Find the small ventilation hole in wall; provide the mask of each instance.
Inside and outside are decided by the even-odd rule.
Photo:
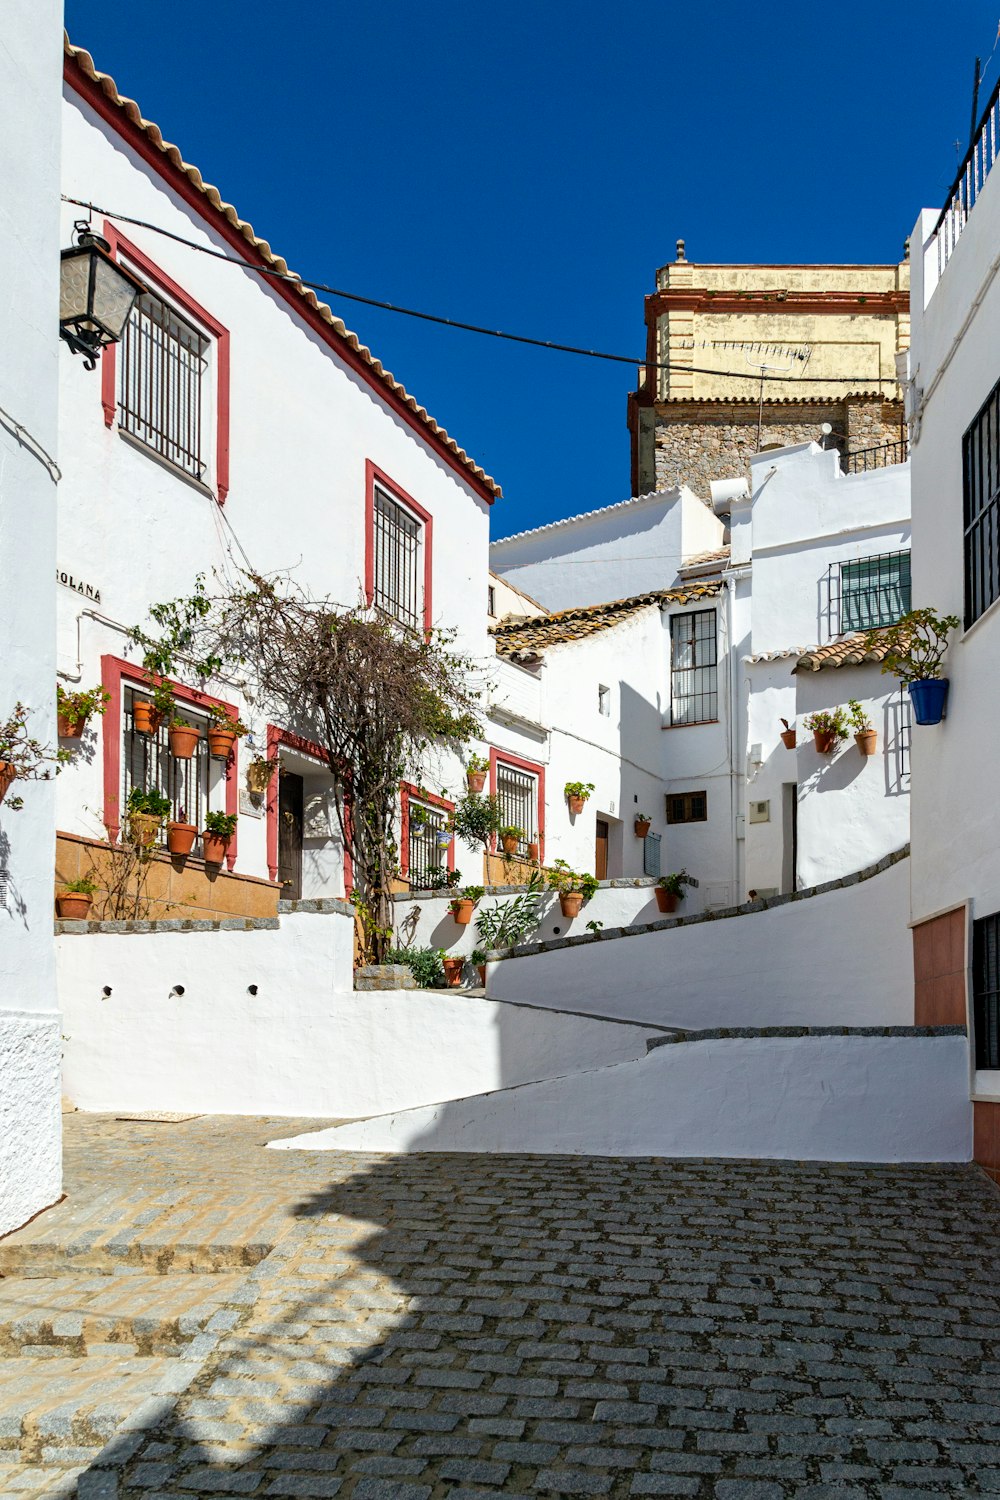
[[[258,984],[250,984],[248,987],[248,994],[255,997],[258,993]]]
[[[170,993],[173,996],[182,997],[185,993],[185,986],[178,984],[173,987]]]

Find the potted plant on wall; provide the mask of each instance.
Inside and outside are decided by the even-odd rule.
[[[648,836],[651,826],[651,817],[645,812],[636,813],[634,828],[636,837],[644,839]]]
[[[171,715],[168,732],[168,742],[171,755],[176,759],[192,759],[202,734],[198,727],[185,720],[175,712]]]
[[[664,913],[675,913],[679,901],[685,898],[685,887],[696,883],[684,870],[663,875],[657,882],[654,891],[658,909]]]
[[[854,739],[862,755],[868,757],[875,753],[877,742],[877,732],[859,700],[848,700],[848,707],[851,724],[855,732]]]
[[[574,782],[567,782],[564,788],[564,794],[567,798],[570,814],[577,815],[582,813],[586,803],[595,788],[593,784],[587,784],[578,781]]]
[[[942,676],[942,666],[950,632],[960,625],[956,615],[940,616],[931,608],[912,610],[892,626],[868,633],[865,639],[866,649],[887,647],[881,669],[883,673],[891,673],[907,685],[916,722],[921,725],[939,724],[946,714],[949,679]]]
[[[469,757],[466,769],[467,784],[469,792],[478,794],[483,792],[489,767],[489,759],[473,754]]]
[[[247,726],[224,705],[218,704],[210,706],[210,724],[207,733],[209,751],[213,758],[227,761],[232,753],[236,740],[247,733]]]
[[[148,849],[155,843],[165,819],[169,814],[171,806],[169,798],[154,790],[147,791],[139,787],[133,787],[128,796],[127,809],[129,836],[131,842],[139,848]]]
[[[205,826],[202,833],[204,859],[206,864],[222,864],[225,859],[229,845],[235,833],[237,822],[237,813],[208,812],[205,818]]]
[[[75,881],[66,882],[55,897],[59,918],[65,920],[86,920],[98,884],[92,873]]]
[[[254,795],[262,795],[268,791],[278,760],[259,755],[253,757],[248,765],[246,773],[247,787],[249,792]]]
[[[834,710],[819,710],[807,716],[805,720],[805,728],[813,733],[815,748],[818,753],[824,755],[833,753],[837,746],[848,737],[849,721],[847,711],[839,704]]]
[[[133,725],[136,732],[143,735],[157,735],[164,718],[169,722],[174,713],[175,703],[173,691],[169,683],[161,679],[151,691],[149,697],[134,695],[132,707]]]
[[[465,963],[465,959],[461,956],[443,956],[442,961],[447,987],[460,987]]]
[[[503,825],[499,831],[499,835],[504,855],[511,856],[516,854],[520,843],[524,837],[524,830],[515,825]]]
[[[478,947],[472,950],[469,961],[477,970],[481,989],[486,987],[486,973],[487,959],[485,950]]]
[[[526,857],[529,862],[538,865],[540,858],[540,843],[536,840],[532,840],[527,843],[526,850]]]
[[[178,817],[176,821],[169,821],[167,825],[167,841],[168,851],[172,856],[185,857],[189,855],[193,846],[198,833],[197,826],[188,821],[186,809],[181,807],[178,812]]]
[[[94,713],[103,715],[110,700],[110,693],[101,686],[88,690],[68,692],[57,682],[58,738],[77,739],[81,737],[89,719]]]
[[[796,730],[790,726],[789,721],[782,717],[780,720],[784,727],[780,733],[780,737],[783,745],[786,749],[796,749],[797,737]]]
[[[484,894],[484,887],[480,886],[469,885],[456,892],[450,903],[449,908],[454,921],[459,925],[467,925],[471,922],[475,906]]]
[[[11,787],[16,780],[48,780],[72,759],[70,750],[49,747],[32,736],[26,727],[31,710],[21,702],[17,702],[13,711],[5,722],[0,722],[0,803],[5,803],[9,810],[16,811],[23,807],[23,798],[7,796]]]
[[[583,903],[591,898],[598,888],[599,884],[596,878],[590,874],[573,871],[565,860],[556,861],[548,876],[549,885],[558,892],[561,912],[564,917],[571,920],[579,915]]]

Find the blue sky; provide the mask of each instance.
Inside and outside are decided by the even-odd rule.
[[[67,30],[298,273],[346,289],[489,326],[639,356],[644,352],[643,298],[681,235],[692,261],[895,261],[921,207],[941,204],[967,142],[974,57],[988,57],[997,34],[1000,0],[960,0],[946,12],[924,0],[818,6],[788,3],[608,4],[538,0],[490,7],[451,0],[414,4],[301,0],[292,8],[230,0],[66,0]],[[633,369],[504,344],[329,298],[338,313],[505,489],[493,512],[495,536],[627,497],[629,482],[626,400]],[[996,82],[1000,49],[985,74],[984,96]]]

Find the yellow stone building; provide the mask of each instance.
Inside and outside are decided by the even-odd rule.
[[[871,453],[873,457],[851,460],[860,466],[880,461],[874,451],[905,440],[902,403],[894,356],[909,345],[909,262],[881,265],[695,265],[686,259],[683,240],[677,242],[677,260],[658,269],[655,292],[645,298],[646,364],[628,406],[634,495],[685,483],[707,498],[708,480],[745,475],[749,456],[761,447],[818,439],[823,422],[834,430],[828,440],[845,454]]]

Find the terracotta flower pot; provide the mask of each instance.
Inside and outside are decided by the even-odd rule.
[[[247,788],[253,794],[262,794],[268,791],[275,768],[273,762],[269,762],[265,765],[260,763],[252,763],[247,769]]]
[[[502,839],[502,847],[505,854],[512,855],[516,853],[518,848],[518,839],[513,836],[504,836]]]
[[[74,739],[81,738],[87,722],[86,716],[82,716],[71,722],[65,713],[60,712],[57,716],[57,732],[59,738]]]
[[[56,898],[57,911],[60,918],[66,920],[86,920],[93,899],[89,894],[72,892],[60,892]]]
[[[638,838],[644,839],[649,833],[651,825],[651,821],[647,819],[635,819],[635,833]]]
[[[587,800],[584,796],[571,795],[567,798],[570,814],[577,815],[583,812]]]
[[[0,802],[2,802],[8,791],[16,778],[15,767],[10,763],[4,761],[0,761]]]
[[[795,749],[797,742],[797,732],[793,729],[788,729],[781,732],[780,736],[783,746],[787,749]]]
[[[862,755],[867,757],[875,754],[877,743],[877,731],[871,728],[870,730],[860,731],[855,734],[855,741]]]
[[[224,862],[231,838],[203,831],[202,836],[204,861],[208,864],[220,864]]]
[[[669,891],[662,887],[656,886],[654,891],[658,909],[663,913],[675,913],[678,902],[677,893]]]
[[[237,737],[234,730],[212,726],[207,732],[209,751],[213,758],[228,760],[232,752]]]
[[[129,837],[132,843],[138,847],[149,848],[156,842],[161,828],[162,820],[157,816],[145,813],[131,812],[128,816]]]
[[[580,913],[584,898],[582,892],[560,893],[560,907],[563,916],[568,919],[576,918]]]
[[[462,898],[452,902],[450,908],[454,921],[460,925],[468,925],[472,919],[475,904],[473,900]]]
[[[486,776],[486,772],[482,771],[471,772],[470,770],[467,774],[467,780],[468,790],[472,793],[481,794],[485,786]]]
[[[145,735],[152,735],[157,732],[162,721],[162,713],[156,709],[150,700],[135,698],[133,702],[133,725],[136,732]]]
[[[174,856],[186,856],[190,854],[198,832],[196,825],[176,822],[170,822],[167,826],[167,843],[169,853]]]
[[[177,759],[189,759],[194,756],[198,743],[201,737],[200,730],[194,726],[185,724],[171,726],[168,733],[169,748],[172,756]]]
[[[461,983],[465,960],[460,957],[445,957],[442,962],[448,987],[459,987]]]
[[[486,964],[480,964],[476,966],[479,978],[480,986],[485,989],[486,985]]]
[[[833,752],[837,742],[837,737],[835,731],[817,731],[813,732],[815,748],[818,753],[825,755]]]
[[[530,842],[527,846],[527,857],[530,862],[537,864],[539,861],[540,848],[538,842]]]

